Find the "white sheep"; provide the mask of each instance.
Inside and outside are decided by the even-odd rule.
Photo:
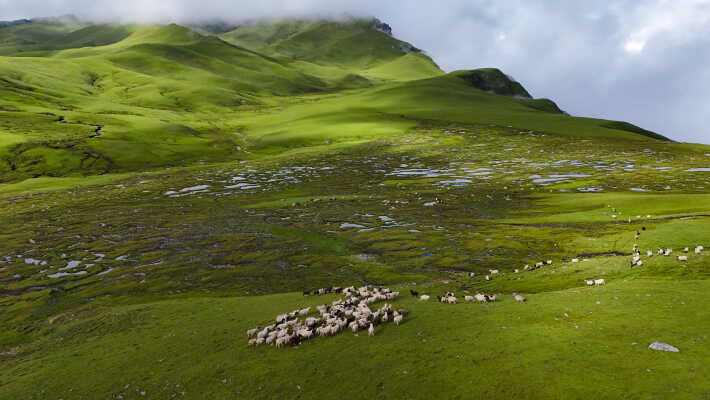
[[[527,300],[523,296],[516,293],[513,293],[513,295],[516,301],[519,302],[524,302]]]
[[[603,279],[595,279],[594,282],[596,286],[605,285],[605,280]]]
[[[476,299],[472,296],[470,296],[466,295],[465,297],[464,295],[464,300],[467,302],[472,302]]]
[[[430,296],[428,295],[421,295],[420,297],[420,301],[428,301],[430,298]]]
[[[551,265],[552,264],[552,260],[548,260],[546,261],[547,265]]]
[[[251,329],[246,332],[248,337],[251,337],[255,335],[259,332],[259,328],[257,327],[258,328]]]
[[[514,269],[514,273],[517,273],[515,274],[519,273],[519,269]]]
[[[586,285],[589,286],[593,286],[595,285],[595,281],[593,280],[585,280]]]
[[[478,293],[473,297],[479,302],[487,302],[487,297],[483,294]]]
[[[368,330],[368,336],[374,336],[374,327],[372,323],[370,323]]]
[[[398,327],[404,317],[400,314],[399,314],[395,316],[393,320]]]
[[[491,296],[487,296],[487,300],[490,302],[495,302],[497,298],[497,296],[495,295],[489,295]]]
[[[579,261],[579,259],[578,258],[574,258],[570,261],[573,263],[578,263]]]
[[[456,304],[457,302],[457,301],[456,297],[452,296],[448,296],[447,298],[446,296],[446,302],[450,304]]]
[[[652,257],[653,255],[653,251],[649,250],[647,250],[647,255],[648,257]]]
[[[486,275],[485,278],[486,281],[490,281],[491,279],[489,275]]]
[[[688,257],[686,256],[677,256],[678,261],[687,261],[688,259]]]
[[[499,270],[497,269],[493,269],[489,270],[489,272],[492,276],[493,275],[499,274]]]

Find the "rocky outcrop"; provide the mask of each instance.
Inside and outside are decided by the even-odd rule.
[[[485,68],[466,71],[458,71],[451,73],[467,82],[469,85],[481,90],[500,95],[531,99],[532,97],[522,85],[509,76],[497,69],[493,68]]]
[[[375,27],[377,30],[382,32],[390,36],[392,36],[392,31],[391,26],[386,23],[383,22],[378,19],[374,19]]]

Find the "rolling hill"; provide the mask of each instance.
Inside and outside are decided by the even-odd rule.
[[[565,116],[550,100],[532,100],[525,89],[496,69],[444,73],[420,50],[391,36],[378,20],[313,21],[301,20],[245,23],[218,35],[173,24],[164,26],[120,26],[87,24],[73,18],[9,24],[0,30],[0,91],[0,109],[6,139],[0,142],[0,182],[12,182],[44,176],[56,177],[141,171],[168,166],[259,157],[261,149],[272,155],[276,151],[358,143],[366,139],[359,127],[379,126],[369,138],[398,133],[417,124],[417,120],[441,117],[451,121],[524,126],[569,136],[602,136],[637,140],[639,130],[629,125]],[[349,113],[334,117],[329,111],[345,107]],[[274,124],[288,131],[287,135],[277,134]],[[246,136],[234,136],[235,130]]]

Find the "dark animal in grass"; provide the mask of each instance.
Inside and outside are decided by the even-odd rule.
[[[310,295],[310,291],[303,291],[303,296],[308,296]]]
[[[417,291],[414,291],[410,289],[410,292],[412,296],[417,297],[419,295]]]

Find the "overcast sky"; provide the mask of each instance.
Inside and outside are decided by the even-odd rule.
[[[376,16],[391,25],[395,36],[427,51],[445,71],[496,66],[520,81],[534,96],[552,98],[563,109],[574,115],[598,117],[628,121],[678,140],[710,143],[710,4],[710,0],[567,1],[563,0],[441,0],[435,1],[351,0],[61,0],[0,0],[0,20],[57,15],[72,13],[85,18],[131,22],[183,22],[195,19],[224,18],[235,20],[269,17],[298,16],[337,16],[345,13]]]

